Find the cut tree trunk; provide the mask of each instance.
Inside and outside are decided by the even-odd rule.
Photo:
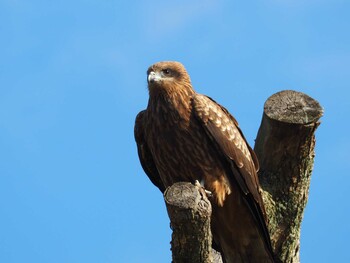
[[[300,239],[300,227],[304,209],[307,202],[311,175],[314,161],[315,131],[319,125],[319,120],[323,113],[323,109],[318,102],[305,94],[288,90],[279,92],[273,95],[266,101],[261,125],[256,139],[255,150],[260,163],[259,177],[265,206],[269,221],[268,226],[274,251],[277,258],[284,262],[299,263]],[[211,249],[212,238],[210,228],[211,204],[201,189],[188,183],[177,183],[167,189],[164,195],[173,233],[171,245],[174,263],[192,262],[197,263],[222,262],[219,254]]]
[[[173,231],[172,236],[171,246],[173,257],[173,262],[180,263],[186,263],[190,262],[195,263],[209,263],[213,262],[213,258],[211,254],[212,240],[212,235],[210,229],[210,219],[212,211],[211,204],[203,190],[190,183],[181,182],[175,184],[167,189],[164,194],[167,209],[171,222],[171,227]]]
[[[265,206],[269,220],[268,226],[270,233],[272,244],[276,255],[283,262],[299,262],[300,240],[300,228],[304,209],[307,203],[311,176],[315,155],[314,151],[315,143],[315,131],[319,125],[319,120],[323,113],[323,109],[318,102],[305,94],[298,92],[287,90],[272,95],[266,102],[264,106],[264,112],[261,125],[258,133],[254,149],[259,160],[260,165],[259,178],[261,187],[264,191],[263,197]]]

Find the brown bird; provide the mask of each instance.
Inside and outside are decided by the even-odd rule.
[[[136,118],[135,129],[135,137],[141,164],[145,172],[153,183],[163,192],[168,187],[177,182],[185,181],[194,183],[197,179],[204,188],[212,192],[213,196],[212,232],[214,245],[222,253],[224,262],[228,263],[237,262],[274,262],[270,238],[266,225],[265,212],[258,181],[257,172],[259,166],[256,156],[246,141],[233,116],[223,107],[210,98],[195,92],[191,84],[190,78],[183,65],[178,62],[159,62],[149,67],[147,73],[148,79],[149,99],[147,109],[139,113]]]

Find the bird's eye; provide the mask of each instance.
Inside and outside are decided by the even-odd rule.
[[[171,73],[170,69],[167,68],[167,69],[162,70],[165,76],[166,75],[170,75]]]

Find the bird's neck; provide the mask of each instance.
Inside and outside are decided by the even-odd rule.
[[[152,115],[157,117],[162,124],[160,125],[172,125],[182,123],[189,123],[190,119],[192,107],[192,100],[194,93],[193,88],[184,89],[168,92],[158,92],[154,94],[150,93],[148,108]]]

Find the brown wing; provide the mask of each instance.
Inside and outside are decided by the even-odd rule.
[[[258,185],[259,185],[256,170],[257,172],[257,161],[254,153],[248,145],[239,127],[237,122],[232,115],[230,115],[226,109],[210,98],[203,95],[197,94],[194,98],[194,107],[196,116],[201,122],[207,133],[210,137],[219,147],[222,152],[238,169],[240,173],[238,174],[234,174],[236,180],[245,194],[251,193],[258,203],[262,203]]]
[[[230,164],[233,177],[228,179],[235,180],[244,194],[248,205],[260,228],[266,242],[267,248],[272,252],[269,234],[266,226],[265,211],[262,199],[259,190],[259,184],[257,176],[258,162],[253,150],[250,148],[238,126],[237,122],[231,114],[223,107],[210,98],[200,94],[196,94],[193,99],[194,111],[196,116],[200,121],[207,134],[216,145],[218,149],[227,159]]]
[[[150,151],[148,147],[144,138],[144,130],[143,123],[145,111],[141,111],[137,116],[136,118],[134,130],[134,134],[137,145],[138,153],[139,157],[142,167],[149,178],[153,184],[159,188],[162,193],[166,190],[162,182]]]

